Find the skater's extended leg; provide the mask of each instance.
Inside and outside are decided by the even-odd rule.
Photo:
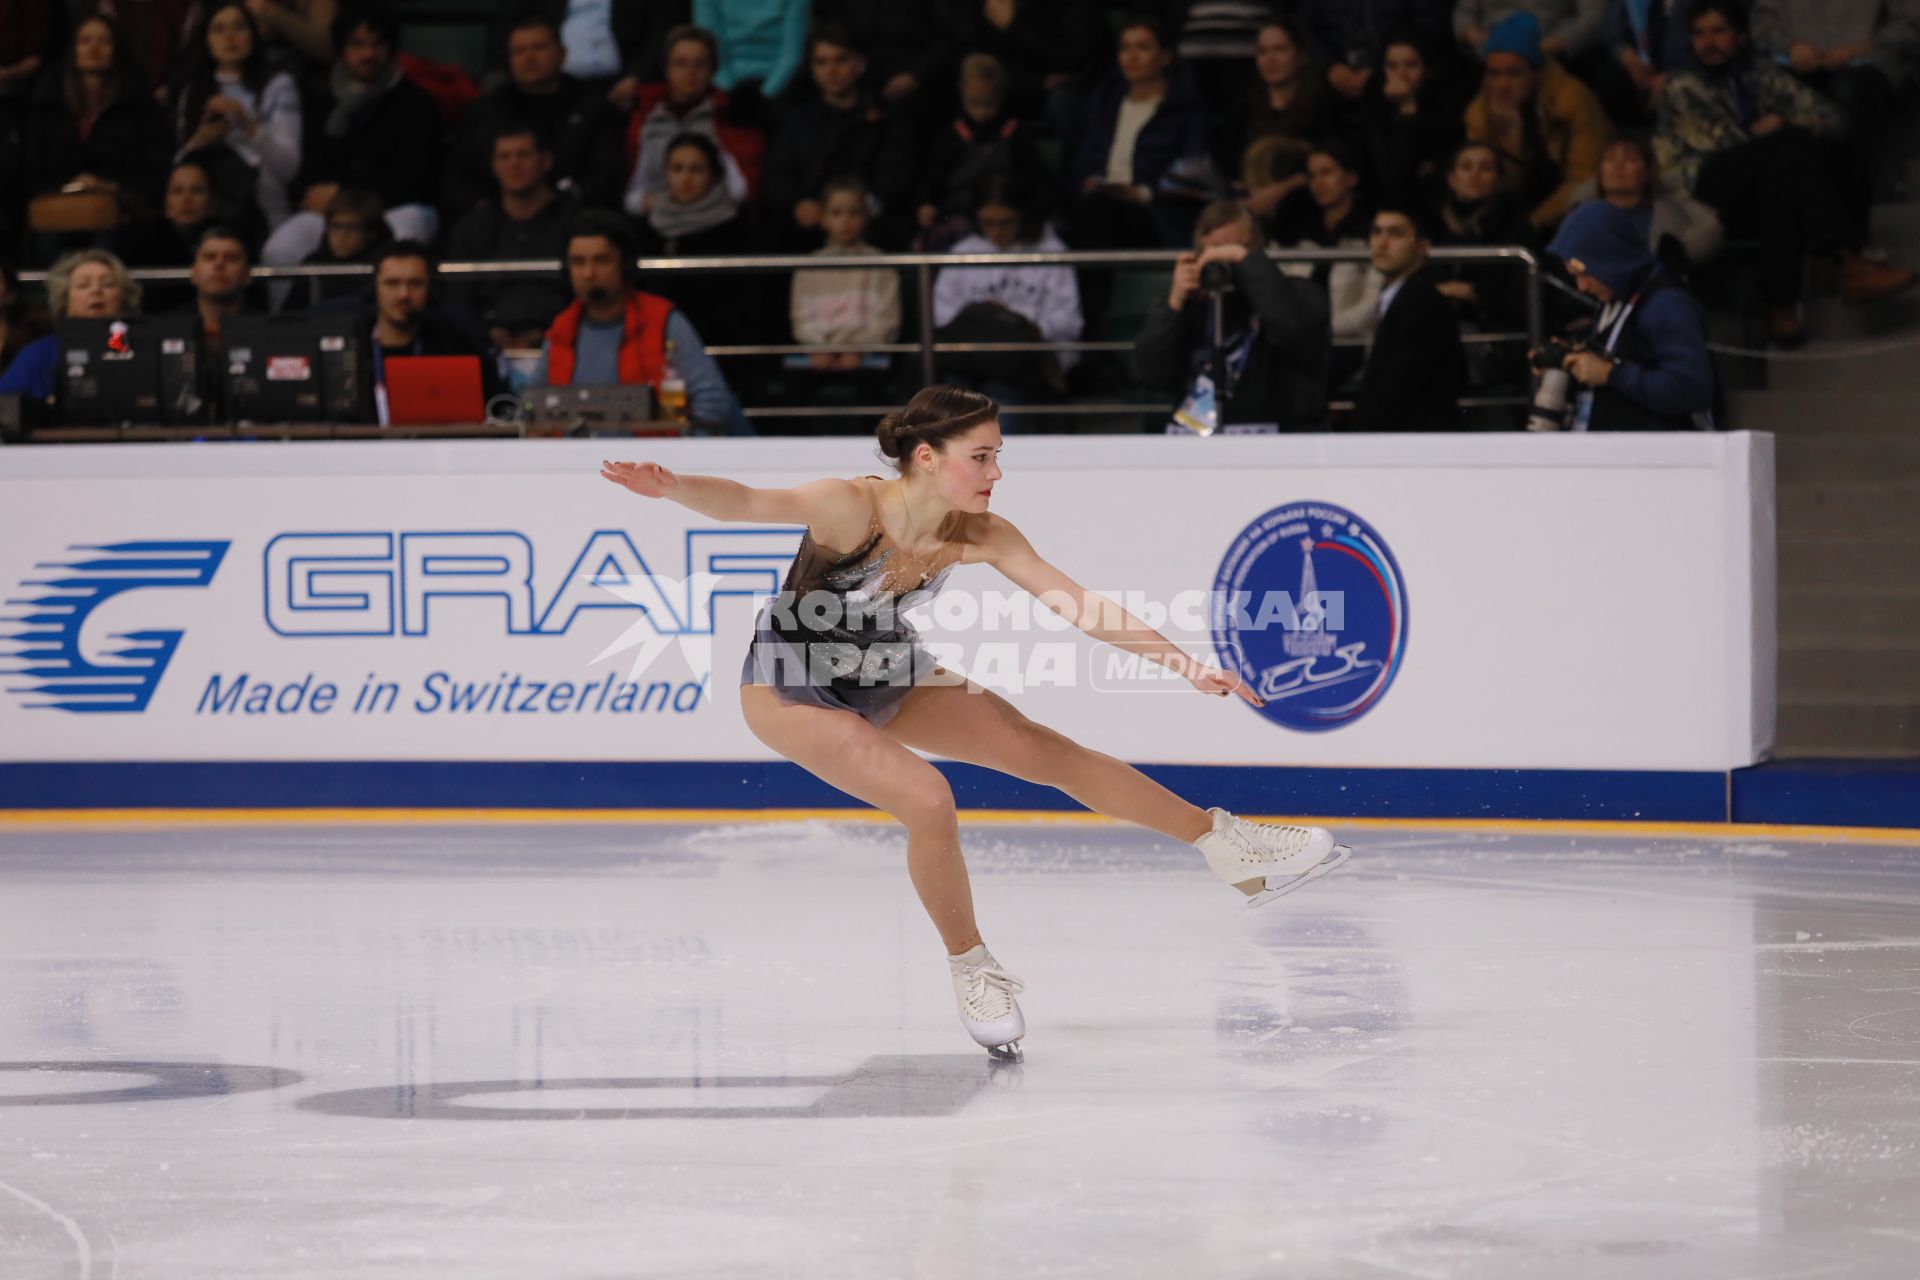
[[[908,830],[908,867],[914,888],[952,956],[964,953],[982,942],[974,917],[969,878],[961,852],[953,792],[943,776],[931,765],[858,716],[842,711],[783,702],[767,686],[744,685],[740,702],[749,729],[767,746],[840,790],[897,818]]]
[[[1191,804],[1127,763],[1084,746],[1050,728],[1032,721],[1002,697],[970,681],[963,685],[926,685],[912,692],[883,731],[908,746],[945,758],[976,764],[1060,790],[1093,812],[1138,824],[1189,844],[1212,829],[1208,811]]]

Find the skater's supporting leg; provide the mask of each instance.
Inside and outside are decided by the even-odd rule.
[[[1194,842],[1213,828],[1211,816],[1123,761],[1086,747],[1026,717],[1004,698],[969,681],[962,685],[927,685],[910,693],[883,731],[906,745],[945,758],[975,764],[1058,789],[1092,811],[1140,825],[1186,843]]]
[[[845,712],[782,702],[768,687],[752,685],[742,687],[741,706],[749,729],[767,746],[842,791],[897,818],[908,830],[908,869],[915,889],[951,955],[961,955],[982,942],[974,917],[968,874],[960,848],[954,799],[948,783],[935,768],[859,717]]]

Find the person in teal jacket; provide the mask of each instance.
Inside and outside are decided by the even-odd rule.
[[[759,80],[762,94],[770,100],[784,91],[803,58],[809,10],[808,0],[693,0],[692,23],[714,33],[721,51],[715,83],[732,93],[740,84]]]

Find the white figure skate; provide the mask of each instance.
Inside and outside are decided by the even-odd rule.
[[[1019,1043],[1025,1032],[1023,1016],[1014,996],[1024,988],[1020,980],[1005,972],[982,943],[962,955],[948,957],[956,998],[962,1020],[969,1034],[999,1062],[1021,1062],[1023,1055]]]
[[[1264,888],[1248,897],[1247,906],[1259,907],[1337,869],[1352,855],[1349,847],[1337,844],[1330,832],[1321,828],[1250,822],[1215,806],[1209,810],[1214,828],[1195,843],[1216,875],[1229,884],[1237,885],[1253,880],[1262,880]]]

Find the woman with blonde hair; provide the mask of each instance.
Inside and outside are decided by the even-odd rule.
[[[47,287],[51,314],[57,319],[116,319],[138,314],[141,289],[122,260],[102,249],[84,249],[62,256],[48,272]],[[51,333],[25,346],[0,379],[0,394],[19,394],[47,400],[55,394],[60,348],[58,336]]]
[[[753,489],[722,477],[677,474],[656,463],[604,463],[601,476],[645,498],[669,498],[711,519],[806,526],[784,586],[761,613],[742,674],[741,707],[748,727],[761,742],[843,792],[892,815],[908,829],[908,875],[943,941],[963,1026],[994,1057],[1018,1061],[1025,1024],[1015,996],[1023,987],[988,951],[976,922],[951,786],[917,750],[1055,787],[1096,812],[1146,827],[1199,849],[1211,871],[1259,905],[1334,870],[1349,854],[1324,829],[1250,822],[1217,807],[1203,810],[1126,764],[1030,720],[1003,698],[938,665],[903,613],[933,598],[956,567],[984,563],[1091,635],[1169,668],[1202,692],[1264,702],[1238,675],[1193,657],[1113,602],[1086,590],[1043,558],[1012,523],[989,510],[992,488],[1001,478],[999,407],[979,392],[935,384],[880,421],[876,437],[895,475],[819,479],[787,489]]]

